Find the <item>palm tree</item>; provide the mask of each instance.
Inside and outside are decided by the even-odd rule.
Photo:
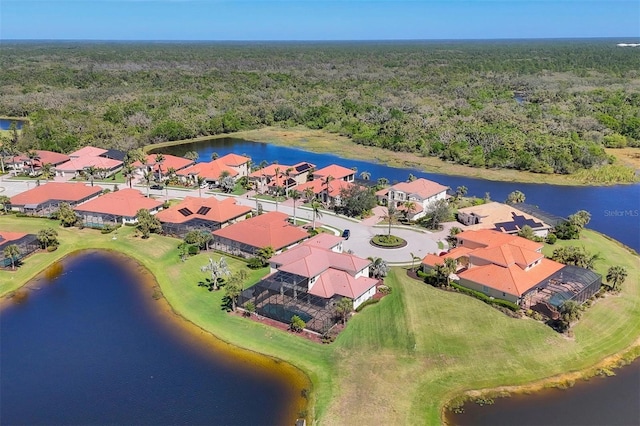
[[[446,269],[447,273],[446,280],[447,286],[450,286],[450,275],[456,272],[457,267],[457,263],[454,259],[450,258],[446,258],[445,260],[444,258],[444,265]]]
[[[29,160],[29,162],[31,170],[31,175],[34,175],[35,173],[34,165],[34,161],[39,160],[40,160],[40,158],[39,154],[35,151],[28,151],[26,154]]]
[[[213,152],[211,155],[211,160],[214,161],[219,158],[219,154],[217,152]]]
[[[89,179],[92,187],[94,186],[94,179],[98,172],[98,169],[94,166],[89,166],[85,168],[84,172],[85,174]]]
[[[417,206],[415,201],[407,200],[409,201],[404,202],[403,205],[405,209],[405,217],[407,221],[409,221],[412,214],[416,209],[416,205]]]
[[[5,214],[7,214],[8,210],[8,207],[11,203],[10,199],[8,196],[4,195],[0,195],[0,204],[1,204]]]
[[[610,288],[612,291],[619,292],[623,283],[624,283],[628,274],[626,268],[619,266],[613,266],[608,269],[606,277],[607,282],[610,284]]]
[[[516,190],[507,195],[508,196],[506,202],[507,204],[511,204],[524,203],[524,202],[526,198],[524,193],[518,190]]]
[[[381,218],[384,220],[388,222],[388,234],[390,237],[391,233],[391,229],[392,223],[394,223],[397,219],[397,212],[395,208],[393,203],[392,203],[387,206],[387,213]]]
[[[128,183],[130,189],[131,187],[132,189],[132,181],[134,177],[134,169],[132,165],[130,164],[125,164],[125,165],[122,170],[123,176]]]
[[[456,189],[456,193],[455,198],[458,199],[462,198],[463,197],[467,194],[468,190],[468,188],[467,187],[463,185],[464,186],[458,186]]]
[[[377,179],[377,185],[381,187],[382,187],[386,186],[389,182],[390,181],[386,178],[382,177]]]
[[[345,324],[349,313],[353,310],[353,301],[346,297],[342,297],[336,304],[335,309],[342,322],[343,326]]]
[[[195,151],[187,151],[189,152],[185,153],[184,158],[191,160],[195,162],[199,159],[199,154]]]
[[[333,176],[329,175],[323,180],[323,184],[325,185],[325,191],[326,199],[323,201],[328,204],[329,200],[329,185],[332,180],[334,180]]]
[[[418,256],[417,256],[412,252],[410,252],[410,254],[412,258],[412,265],[411,270],[415,272],[416,268],[415,267],[415,262],[416,260],[420,260],[422,259]]]
[[[315,231],[316,225],[316,218],[321,218],[322,214],[321,210],[322,204],[316,200],[312,201],[310,206],[312,210],[313,214],[313,220],[312,229],[314,229]]]
[[[48,227],[50,228],[45,228],[40,230],[37,235],[38,240],[42,245],[45,250],[47,249],[49,245],[56,244],[57,240],[58,233],[55,229]]]
[[[199,193],[199,197],[202,198],[201,192],[202,186],[205,182],[206,180],[205,178],[198,175],[195,176],[196,180],[196,184],[198,188]]]
[[[416,180],[417,178],[416,176],[411,173],[410,173],[408,177],[408,182],[412,182]]]
[[[150,188],[152,177],[153,179],[153,173],[148,171],[149,170],[145,170],[143,174],[143,180],[145,181],[147,190],[147,197],[149,197]]]
[[[46,180],[48,180],[54,177],[54,169],[52,164],[50,163],[46,163],[41,167],[42,177]]]
[[[301,192],[295,189],[293,189],[289,191],[289,196],[293,201],[294,224],[294,226],[297,222],[296,211],[296,201],[302,197],[302,196]]]
[[[5,258],[9,258],[11,262],[12,270],[15,270],[15,263],[17,259],[20,254],[20,250],[18,246],[15,244],[11,244],[4,249],[3,252]]]
[[[364,171],[360,173],[360,178],[368,181],[371,177],[371,173],[367,171]]]
[[[155,156],[155,164],[159,165],[158,166],[158,177],[159,181],[162,181],[162,164],[165,160],[165,156],[162,154],[160,153]]]
[[[389,267],[385,260],[379,257],[369,257],[368,259],[371,263],[369,269],[369,273],[370,277],[375,278],[382,278],[386,276],[389,270]]]
[[[311,202],[314,197],[315,197],[315,194],[312,187],[308,187],[304,189],[303,192],[304,195],[307,200],[307,202]]]

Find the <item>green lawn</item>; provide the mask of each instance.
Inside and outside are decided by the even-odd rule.
[[[228,315],[219,309],[223,292],[208,292],[195,284],[205,276],[199,268],[211,254],[204,253],[180,263],[176,249],[178,240],[154,235],[145,241],[135,237],[133,228],[120,228],[115,240],[94,230],[60,229],[61,248],[53,253],[40,253],[26,259],[25,264],[16,272],[0,271],[0,296],[14,290],[47,265],[72,250],[92,247],[118,250],[136,259],[154,273],[165,297],[174,310],[198,326],[235,345],[287,361],[305,372],[311,381],[312,395],[309,413],[323,424],[441,424],[441,409],[447,401],[467,390],[522,384],[566,372],[588,368],[607,356],[624,350],[635,343],[640,335],[640,277],[638,259],[619,245],[591,231],[586,231],[580,243],[600,248],[604,259],[598,267],[605,270],[607,261],[627,266],[629,276],[621,294],[604,298],[587,311],[580,323],[574,328],[575,338],[569,339],[559,335],[544,325],[530,319],[513,319],[477,300],[460,294],[441,291],[407,277],[404,269],[394,268],[386,281],[394,290],[379,303],[366,308],[351,319],[346,329],[332,345],[321,345],[240,317]],[[0,229],[35,231],[54,223],[46,220],[0,216]],[[232,269],[245,268],[241,262],[229,259]],[[252,272],[250,281],[255,282],[265,271]]]

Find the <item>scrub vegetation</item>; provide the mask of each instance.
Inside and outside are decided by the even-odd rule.
[[[349,139],[353,145],[406,155],[404,161],[416,164],[427,158],[445,169],[450,165],[479,170],[523,171],[544,176],[577,176],[577,182],[606,183],[635,181],[634,169],[613,152],[640,146],[640,58],[630,49],[619,49],[609,40],[583,41],[537,41],[469,43],[172,43],[3,43],[0,58],[0,111],[9,116],[27,117],[32,121],[22,132],[20,146],[66,152],[88,144],[127,150],[149,144],[266,128],[312,130]]]
[[[312,382],[307,415],[325,424],[440,424],[443,407],[452,399],[467,391],[507,385],[521,385],[548,377],[591,367],[607,356],[621,352],[638,343],[640,335],[640,319],[637,307],[640,302],[640,273],[637,257],[618,243],[590,230],[583,231],[579,240],[561,241],[544,249],[548,255],[559,245],[583,245],[587,251],[600,253],[594,269],[604,276],[611,264],[627,268],[628,277],[619,294],[602,297],[584,313],[573,329],[574,337],[569,339],[528,318],[511,318],[479,301],[463,294],[443,291],[408,277],[404,269],[392,268],[385,282],[393,291],[379,302],[352,316],[347,327],[332,344],[322,345],[222,310],[224,291],[206,292],[196,284],[206,276],[200,269],[210,254],[202,253],[181,261],[178,251],[179,240],[152,234],[146,241],[136,236],[134,227],[122,227],[114,234],[104,235],[95,230],[57,227],[59,249],[51,253],[40,252],[25,259],[24,263],[16,272],[0,271],[0,296],[11,294],[54,261],[76,250],[94,248],[117,250],[137,260],[154,274],[165,298],[176,312],[203,329],[232,344],[286,361],[303,370]],[[54,222],[44,219],[22,218],[9,215],[0,217],[0,228],[37,233],[40,229],[51,227]],[[227,258],[229,267],[234,273],[243,269],[248,273],[245,285],[255,284],[267,269],[251,270],[238,260]]]

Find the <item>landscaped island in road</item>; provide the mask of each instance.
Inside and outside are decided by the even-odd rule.
[[[390,295],[354,316],[333,344],[321,345],[220,310],[223,292],[208,292],[196,284],[205,277],[199,269],[209,255],[199,254],[181,263],[176,239],[154,235],[145,241],[136,236],[132,227],[122,227],[114,234],[102,234],[97,230],[57,227],[56,223],[46,219],[24,218],[7,215],[0,217],[0,228],[33,233],[53,225],[59,233],[60,247],[53,253],[41,252],[28,257],[18,271],[0,271],[0,295],[5,296],[16,291],[37,273],[56,260],[75,250],[86,248],[100,248],[120,251],[137,260],[155,275],[162,293],[175,311],[203,329],[232,344],[284,360],[304,371],[312,383],[309,415],[324,424],[348,424],[352,423],[401,424],[415,423],[417,418],[428,424],[441,423],[441,411],[448,401],[468,390],[491,388],[506,385],[522,385],[551,376],[587,369],[606,357],[625,351],[638,344],[640,329],[637,307],[640,302],[640,274],[637,257],[618,244],[593,231],[584,231],[580,241],[590,251],[599,252],[602,257],[596,264],[596,271],[604,275],[609,264],[627,267],[629,275],[620,295],[605,297],[593,305],[573,329],[575,338],[568,339],[540,323],[527,319],[511,318],[479,301],[457,293],[445,292],[409,278],[403,269],[393,268],[385,282],[394,290]],[[260,270],[249,277],[248,282],[255,283],[266,271]],[[232,269],[242,266],[230,260]]]

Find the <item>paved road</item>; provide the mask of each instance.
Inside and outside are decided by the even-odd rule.
[[[383,249],[372,246],[369,242],[374,235],[388,232],[386,226],[376,226],[382,213],[382,209],[374,209],[375,217],[362,221],[357,221],[336,215],[331,212],[323,212],[322,217],[317,219],[316,225],[326,225],[340,232],[345,229],[349,229],[351,233],[349,240],[345,241],[344,248],[361,257],[380,257],[392,264],[412,265],[412,254],[420,258],[429,253],[435,253],[439,251],[437,241],[443,240],[446,232],[431,233],[423,230],[404,227],[393,227],[392,233],[406,240],[407,246],[397,249]],[[35,186],[35,181],[4,180],[0,179],[0,194],[11,197]],[[159,199],[181,199],[188,195],[193,196],[199,196],[199,190],[185,190],[170,189],[166,190],[150,190],[150,194]],[[312,220],[312,211],[302,207],[299,201],[296,210],[296,216],[301,219]],[[278,210],[293,216],[292,199],[278,204]],[[245,196],[236,197],[237,203],[255,208],[256,202],[254,198]],[[265,211],[273,211],[277,209],[275,203],[263,200],[259,200]],[[202,196],[206,197],[215,196],[220,199],[227,197],[219,194],[212,194],[202,190]],[[113,184],[95,183],[105,188],[113,189]],[[146,194],[146,186],[133,185],[142,192]],[[120,189],[125,187],[124,183],[119,185]]]

